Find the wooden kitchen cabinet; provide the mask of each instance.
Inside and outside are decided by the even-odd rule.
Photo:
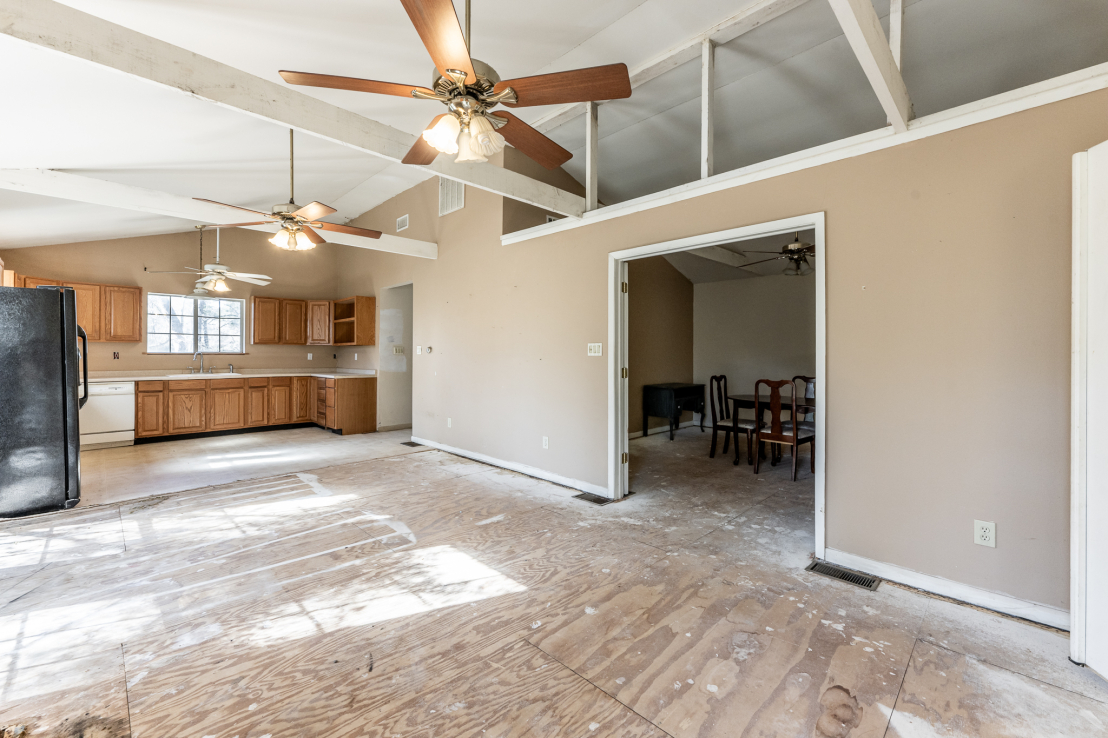
[[[140,342],[142,338],[142,326],[144,311],[142,303],[143,288],[112,285],[101,285],[102,305],[101,304],[102,328],[101,340],[120,342]]]
[[[165,395],[163,382],[138,382],[136,388],[136,408],[135,431],[136,437],[145,437],[165,435]]]
[[[207,382],[202,380],[185,380],[167,382],[166,401],[167,434],[195,433],[207,431]]]
[[[26,276],[24,279],[24,288],[36,288],[40,285],[51,285],[58,286],[63,285],[61,281],[36,277]]]
[[[260,379],[266,384],[256,385],[259,380],[251,379],[246,390],[246,427],[268,425],[269,388],[267,379]]]
[[[339,431],[344,435],[376,432],[376,377],[345,377],[343,378],[318,379],[316,387],[317,406],[315,422],[324,427]]]
[[[314,420],[312,413],[312,407],[314,399],[313,384],[313,377],[293,377],[292,382],[292,415],[291,422],[308,422]]]
[[[84,329],[90,341],[100,341],[102,336],[102,286],[98,284],[65,282],[64,286],[72,288],[75,294],[76,312],[77,323]]]
[[[375,345],[376,313],[375,297],[356,296],[333,302],[332,323],[332,344],[338,346],[360,346]]]
[[[307,301],[307,337],[306,344],[311,345],[331,345],[332,338],[333,304],[328,300],[317,300],[315,301]]]
[[[251,299],[253,307],[252,314],[252,344],[281,344],[280,318],[281,314],[281,299],[255,296]]]
[[[292,377],[270,377],[269,382],[269,413],[268,424],[287,424],[292,422]]]
[[[211,380],[209,395],[209,430],[228,430],[246,427],[246,392],[244,380],[240,379],[224,379],[222,380]]]
[[[290,345],[305,345],[307,341],[307,302],[303,300],[280,299],[280,343]]]

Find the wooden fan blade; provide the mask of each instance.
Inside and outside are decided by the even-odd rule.
[[[628,98],[633,94],[626,64],[615,64],[503,81],[495,84],[494,93],[510,87],[517,93],[517,103],[502,103],[511,107],[519,107]]]
[[[430,55],[437,69],[445,76],[449,69],[459,70],[465,72],[467,85],[476,82],[476,78],[465,39],[452,0],[400,0],[403,6]]]
[[[420,135],[412,147],[402,160],[402,163],[414,165],[427,165],[432,163],[440,152],[432,146]],[[434,117],[428,129],[433,128],[445,114]]]
[[[292,213],[292,215],[303,218],[310,221],[318,219],[337,212],[337,210],[321,203],[314,201]]]
[[[553,169],[559,167],[572,157],[571,153],[535,129],[513,115],[505,111],[498,111],[490,114],[509,122],[498,130],[510,144],[546,168]]]
[[[192,198],[199,201],[222,206],[253,213],[258,215],[262,215],[268,218],[275,218],[271,214],[242,207],[227,204],[202,198]]]
[[[257,222],[238,223],[228,224],[207,225],[203,227],[203,230],[207,230],[224,228],[245,227],[259,225],[268,225],[272,223],[272,221],[259,221]]]
[[[356,91],[405,97],[411,97],[412,90],[419,90],[430,95],[435,95],[434,91],[424,87],[333,75],[319,74],[282,70],[278,73],[289,84]]]
[[[378,231],[356,227],[345,225],[320,222],[312,225],[323,230],[337,232],[357,236],[376,239],[380,238],[382,233]]]
[[[312,243],[318,245],[326,243],[325,239],[323,238],[311,228],[305,225],[301,227],[305,234]]]
[[[740,265],[740,268],[745,268],[754,265],[782,259],[787,258],[784,256],[779,256],[768,259],[765,259],[755,262]]]

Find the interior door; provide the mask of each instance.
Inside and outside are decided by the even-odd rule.
[[[1073,268],[1071,462],[1071,658],[1090,667],[1102,676],[1108,676],[1108,537],[1103,532],[1108,524],[1108,287],[1108,187],[1108,141],[1074,157],[1073,228]]]

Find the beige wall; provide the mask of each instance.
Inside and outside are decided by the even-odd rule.
[[[360,272],[379,286],[415,281],[416,343],[436,347],[431,356],[415,357],[414,435],[600,485],[606,484],[607,360],[586,357],[584,345],[607,336],[607,252],[823,210],[827,215],[827,542],[832,548],[1063,608],[1068,602],[1068,444],[1070,157],[1108,138],[1108,92],[1098,92],[927,139],[508,247],[500,245],[500,198],[469,189],[466,210],[437,219],[431,180],[365,214],[357,224],[386,229],[403,212],[412,212],[414,237],[438,239],[441,257],[434,262],[375,253]],[[997,521],[997,549],[972,545],[973,518]],[[541,435],[551,436],[550,450],[541,449]]]
[[[378,427],[385,429],[411,427],[412,417],[412,358],[415,353],[412,338],[413,290],[411,284],[384,289],[378,299],[379,324],[378,329]],[[404,353],[396,354],[393,347],[399,347]]]
[[[629,372],[628,389],[629,417],[628,432],[642,434],[642,387],[646,384],[693,381],[694,292],[692,283],[661,256],[631,261],[628,265],[628,364]],[[668,427],[667,419],[650,417],[649,428]],[[693,413],[683,413],[682,421],[692,420]]]
[[[153,274],[142,271],[144,267],[157,271],[199,266],[199,237],[195,232],[7,250],[0,253],[7,266],[21,274],[62,280],[140,286],[146,291],[187,294],[193,290],[195,278],[187,274]],[[337,297],[338,252],[350,247],[325,245],[308,252],[285,252],[267,242],[268,234],[244,230],[230,230],[222,234],[220,260],[237,271],[266,274],[274,278],[267,288],[234,281],[228,297],[246,299],[248,312],[251,295],[309,299],[329,299]],[[206,355],[205,367],[215,365],[222,369],[230,362],[237,368],[335,368],[335,349],[322,347],[251,345],[248,322],[245,355]],[[183,370],[193,363],[191,355],[146,355],[146,341],[139,343],[97,342],[90,344],[90,371]],[[215,262],[215,234],[204,234],[204,263]],[[307,361],[307,352],[313,352],[313,361]],[[112,359],[113,352],[119,352],[119,360]]]
[[[815,277],[768,276],[757,278],[695,284],[694,292],[694,374],[698,383],[707,384],[712,375],[727,375],[729,393],[753,393],[755,382],[760,379],[789,379],[797,375],[814,376],[816,364],[815,347]]]

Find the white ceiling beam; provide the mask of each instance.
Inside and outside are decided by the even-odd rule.
[[[38,169],[0,169],[0,189],[10,190],[114,208],[150,213],[201,223],[218,223],[249,216],[241,213],[237,215],[230,209],[174,194],[131,186],[59,171]],[[384,233],[380,239],[370,239],[330,231],[321,233],[328,242],[423,258],[436,259],[438,254],[437,243],[404,238]],[[251,230],[274,232],[274,226],[254,226]]]
[[[276,83],[264,79],[51,0],[0,0],[0,33],[30,44],[121,72],[200,99],[399,163],[414,143],[417,137]],[[584,198],[501,167],[456,164],[441,156],[428,169],[441,176],[564,215],[578,217],[584,212]]]
[[[598,192],[598,144],[599,140],[598,127],[598,103],[589,101],[586,105],[586,164],[585,168],[586,212],[596,210],[599,205]]]
[[[727,19],[667,50],[630,70],[630,79],[632,88],[638,87],[679,66],[695,59],[701,54],[703,41],[709,40],[717,45],[725,44],[805,3],[809,0],[760,0]],[[542,132],[548,132],[585,113],[585,103],[575,103],[560,107],[537,119],[532,126]]]
[[[753,275],[759,276],[757,273],[745,268],[746,258],[740,254],[720,246],[710,246],[691,250],[688,253],[731,267],[736,268]]]
[[[889,41],[890,49],[897,68],[903,71],[902,63],[903,23],[904,0],[890,0],[889,28],[890,26]]]
[[[869,81],[893,128],[898,134],[908,131],[908,122],[913,117],[911,104],[906,87],[871,0],[828,0],[840,24],[848,41]]]
[[[700,167],[702,180],[713,175],[714,130],[714,90],[715,86],[714,43],[711,39],[703,39],[701,49],[701,148]]]

